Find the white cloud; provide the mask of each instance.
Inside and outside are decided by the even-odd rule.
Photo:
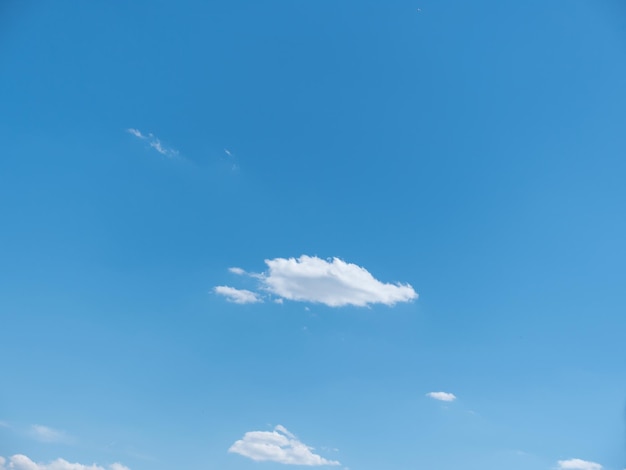
[[[52,428],[46,426],[40,425],[31,425],[31,435],[36,439],[43,442],[67,442],[71,439],[62,431],[56,430]]]
[[[248,290],[242,289],[238,289],[228,286],[216,286],[214,289],[215,292],[220,295],[225,296],[228,301],[234,303],[241,304],[258,303],[263,301],[258,294]]]
[[[561,470],[602,470],[602,465],[597,463],[583,460],[579,459],[570,459],[568,460],[559,460],[557,468]]]
[[[383,283],[374,278],[366,269],[355,264],[348,263],[338,258],[327,261],[319,258],[303,255],[299,258],[277,258],[265,261],[269,269],[263,279],[264,287],[272,293],[280,297],[290,300],[320,303],[333,307],[349,305],[360,306],[379,303],[387,305],[393,305],[398,302],[406,302],[417,298],[417,294],[409,284],[397,284]]]
[[[130,128],[126,130],[128,131],[128,132],[136,137],[141,139],[145,139],[146,138],[139,130],[132,128]]]
[[[229,271],[230,272],[237,275],[242,275],[246,274],[246,271],[241,268],[237,267],[232,267],[228,269]]]
[[[57,459],[47,464],[34,462],[27,456],[20,454],[16,454],[9,458],[8,460],[0,456],[0,470],[130,470],[129,468],[119,463],[115,463],[105,467],[96,464],[86,465],[75,463],[71,463],[63,459]]]
[[[427,396],[434,399],[439,401],[450,402],[454,401],[457,397],[452,393],[444,392],[430,392],[425,395]]]
[[[160,140],[155,136],[151,133],[146,135],[142,133],[137,129],[129,128],[127,132],[136,137],[142,140],[147,141],[149,146],[154,149],[161,154],[170,158],[178,157],[179,153],[176,149],[170,148],[163,146]]]
[[[326,260],[313,256],[302,255],[298,258],[278,258],[264,260],[269,269],[261,274],[247,273],[240,268],[229,268],[234,274],[246,274],[259,280],[260,289],[283,299],[324,304],[331,307],[338,307],[350,305],[362,307],[377,303],[392,306],[400,302],[409,302],[419,297],[410,284],[384,283],[376,279],[364,268],[337,258]]]
[[[282,426],[278,424],[273,431],[257,431],[247,432],[242,439],[237,441],[229,448],[228,452],[232,453],[236,453],[256,461],[270,461],[285,464],[294,465],[317,466],[330,465],[335,466],[341,464],[337,461],[328,460],[312,452],[313,448],[306,445],[299,441],[295,436]]]

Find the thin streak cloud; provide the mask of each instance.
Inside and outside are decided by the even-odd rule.
[[[167,147],[163,145],[159,138],[157,138],[153,133],[144,134],[137,129],[133,128],[128,128],[127,131],[128,133],[141,140],[146,141],[151,148],[155,150],[160,154],[169,158],[175,158],[180,156],[179,151],[173,148]]]
[[[35,424],[31,426],[30,431],[33,438],[42,442],[53,443],[67,443],[71,441],[71,439],[65,432],[58,430],[52,428],[47,426]]]

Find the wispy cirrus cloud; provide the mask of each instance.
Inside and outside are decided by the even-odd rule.
[[[217,286],[214,288],[214,292],[225,297],[229,302],[240,304],[260,303],[264,301],[257,293],[247,290],[243,289],[239,289],[228,286]]]
[[[71,441],[71,437],[67,435],[64,431],[57,430],[50,427],[36,424],[30,427],[30,432],[31,436],[38,440],[42,442],[53,443],[67,443]]]
[[[238,267],[228,268],[231,273],[251,276],[259,281],[259,291],[287,300],[303,302],[320,303],[331,307],[354,306],[363,307],[375,304],[382,304],[390,306],[403,302],[410,302],[419,296],[410,284],[385,283],[378,280],[363,267],[335,258],[325,260],[315,256],[302,255],[298,258],[277,258],[264,260],[268,268],[264,273],[249,273]]]
[[[153,133],[144,134],[137,129],[133,128],[128,128],[127,132],[135,137],[148,143],[148,145],[162,155],[171,158],[175,158],[180,156],[179,152],[176,149],[164,146],[160,140]]]
[[[447,402],[451,402],[456,400],[457,398],[453,393],[443,392],[430,392],[425,395],[435,400]]]
[[[17,454],[8,458],[0,457],[0,470],[131,470],[121,463],[114,463],[104,467],[96,464],[86,465],[78,463],[72,463],[63,459],[59,459],[46,463],[37,463],[25,455],[21,454]]]
[[[236,156],[232,151],[227,148],[224,148],[223,150],[232,171],[237,171],[239,168],[238,158]]]
[[[559,460],[557,463],[557,469],[562,470],[601,470],[604,468],[601,464],[594,462],[582,460],[583,459],[573,458],[575,459],[563,460]]]
[[[128,128],[127,131],[128,132],[136,137],[141,139],[145,139],[144,135],[138,130],[133,128]]]
[[[256,431],[246,432],[242,439],[238,440],[229,448],[228,452],[238,454],[256,461],[269,461],[284,464],[293,465],[316,466],[336,466],[341,464],[338,461],[328,460],[312,452],[314,448],[307,446],[299,440],[283,426],[279,425],[272,431]]]

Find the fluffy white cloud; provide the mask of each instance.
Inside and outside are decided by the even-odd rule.
[[[444,392],[430,392],[425,395],[427,396],[434,399],[439,401],[450,402],[454,401],[457,397],[452,393]]]
[[[326,260],[313,256],[302,255],[298,258],[279,258],[264,260],[269,269],[263,273],[248,273],[240,268],[229,268],[230,272],[240,275],[246,274],[258,280],[260,290],[264,291],[283,299],[324,304],[331,307],[338,307],[350,305],[362,307],[374,304],[384,304],[390,306],[400,302],[409,302],[419,297],[410,284],[384,283],[376,279],[364,268],[337,258]]]
[[[563,470],[602,470],[602,465],[598,463],[583,460],[579,459],[571,459],[567,460],[558,460],[558,469]]]
[[[160,140],[155,136],[151,133],[145,135],[138,130],[139,129],[129,128],[127,132],[136,137],[147,142],[150,147],[154,149],[162,155],[172,158],[179,156],[179,152],[177,150],[163,146]]]
[[[62,431],[56,430],[52,428],[46,426],[40,425],[31,425],[31,434],[34,438],[43,442],[66,442],[70,440],[69,436],[68,436]]]
[[[273,431],[257,431],[247,432],[242,439],[235,442],[228,450],[231,453],[236,453],[256,461],[270,461],[283,464],[313,466],[333,465],[332,466],[340,465],[339,461],[334,461],[328,460],[312,452],[313,448],[306,445],[299,441],[295,436],[282,426],[278,424]]]
[[[374,278],[366,269],[355,264],[348,263],[338,258],[334,258],[330,261],[304,255],[299,258],[277,258],[265,261],[269,269],[262,279],[265,288],[272,293],[280,297],[290,300],[320,303],[333,307],[349,305],[360,306],[379,303],[387,305],[393,305],[398,302],[406,302],[417,298],[417,294],[409,284],[397,284],[383,283]]]
[[[71,463],[63,459],[57,459],[47,464],[34,462],[27,456],[20,454],[16,454],[9,458],[8,460],[0,456],[0,470],[130,470],[129,468],[119,463],[112,464],[107,467],[103,467],[95,464],[89,465],[85,465],[77,463]]]
[[[228,286],[218,286],[213,289],[218,294],[226,297],[228,301],[239,304],[243,304],[263,302],[259,295],[251,291],[242,289],[238,289]]]

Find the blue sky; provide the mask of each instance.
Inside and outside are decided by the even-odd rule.
[[[621,1],[531,0],[523,2],[440,0],[399,1],[337,0],[62,2],[7,1],[0,6],[0,215],[0,470],[167,470],[177,468],[233,470],[297,468],[302,465],[355,470],[401,469],[620,470],[626,465],[626,387],[625,364],[626,205],[626,8]]]

